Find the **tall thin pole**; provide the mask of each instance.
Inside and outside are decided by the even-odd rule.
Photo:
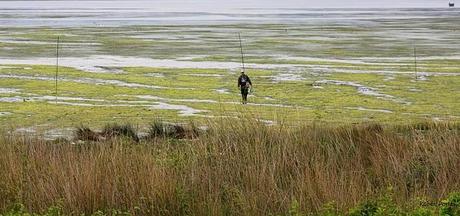
[[[417,52],[415,44],[414,47],[414,62],[415,78],[416,82],[418,78],[417,73],[418,73],[417,66]]]
[[[239,32],[238,34],[240,45],[241,52],[242,66],[244,72],[245,70],[245,68],[244,55],[242,43],[241,36]]]
[[[58,81],[59,65],[59,48],[60,42],[60,38],[58,35],[57,39],[56,50],[56,65],[55,82],[55,101],[57,105],[58,91]]]

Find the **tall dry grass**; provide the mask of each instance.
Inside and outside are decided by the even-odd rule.
[[[66,213],[81,214],[90,214],[98,210],[120,209],[139,215],[267,215],[287,214],[294,203],[302,212],[317,212],[327,203],[334,202],[338,211],[344,211],[363,201],[379,195],[391,187],[393,196],[401,205],[409,202],[419,196],[435,201],[453,191],[460,191],[460,131],[458,125],[429,123],[412,126],[383,126],[375,124],[332,126],[315,124],[290,127],[284,125],[266,126],[256,121],[237,121],[223,120],[210,123],[209,130],[197,138],[181,140],[172,138],[158,137],[136,142],[125,137],[95,142],[48,142],[36,137],[19,137],[4,133],[0,138],[0,212],[4,212],[15,203],[23,203],[29,211],[40,212],[59,202]]]

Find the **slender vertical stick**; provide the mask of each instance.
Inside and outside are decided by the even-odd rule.
[[[414,62],[415,78],[416,82],[418,78],[417,72],[418,74],[417,65],[417,51],[415,45],[414,46]]]
[[[57,105],[58,91],[58,81],[59,65],[59,48],[60,42],[60,38],[58,35],[57,39],[56,50],[56,65],[55,82],[55,101]]]
[[[241,36],[239,32],[238,34],[240,45],[241,53],[242,65],[243,71],[245,71],[245,67],[244,56],[243,48],[241,38]]]

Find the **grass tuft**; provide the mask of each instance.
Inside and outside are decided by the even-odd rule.
[[[151,122],[149,129],[147,138],[162,138],[185,139],[190,139],[197,138],[201,132],[199,128],[197,127],[195,123],[191,122],[188,124],[171,124],[165,123],[159,120],[155,120],[152,124]]]
[[[137,132],[131,124],[125,124],[121,125],[116,123],[112,124],[107,124],[103,129],[101,133],[101,135],[109,139],[111,138],[120,137],[126,137],[131,139],[136,142],[139,142],[139,138],[137,134]]]
[[[75,139],[85,141],[101,141],[102,139],[102,138],[99,133],[92,131],[89,127],[81,126],[79,127],[77,127],[75,133]]]

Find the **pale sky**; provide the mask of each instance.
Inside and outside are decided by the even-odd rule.
[[[216,11],[243,8],[334,8],[446,8],[448,4],[449,0],[145,0],[85,1],[62,0],[58,1],[44,1],[34,0],[22,1],[0,0],[0,8],[23,8],[27,7],[38,8],[51,8],[68,7],[91,8],[145,8],[160,9],[168,11]]]

